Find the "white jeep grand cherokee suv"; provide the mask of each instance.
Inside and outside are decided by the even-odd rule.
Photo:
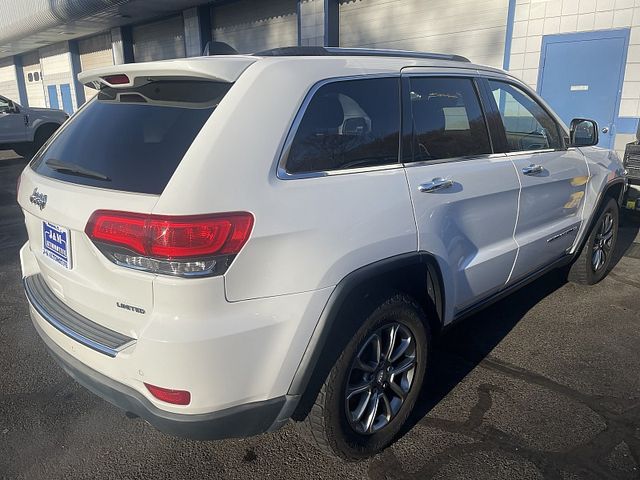
[[[55,109],[26,107],[22,106],[7,98],[0,95],[0,150],[13,150],[20,156],[30,158],[69,117],[64,111]]]
[[[597,126],[589,120],[574,120],[570,132],[546,104],[519,80],[500,70],[471,64],[463,57],[406,52],[293,47],[251,55],[218,56],[115,66],[80,74],[80,80],[100,92],[54,135],[23,172],[18,196],[30,238],[20,252],[24,284],[35,328],[64,369],[88,389],[166,432],[203,440],[250,435],[278,428],[289,419],[305,420],[305,431],[322,449],[353,460],[381,450],[395,438],[413,407],[427,371],[431,339],[436,333],[555,267],[567,266],[570,279],[591,285],[606,276],[617,234],[619,203],[627,184],[616,153],[591,146],[597,144]]]

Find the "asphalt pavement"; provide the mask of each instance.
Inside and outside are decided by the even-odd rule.
[[[371,460],[353,464],[326,457],[305,442],[292,423],[275,433],[244,439],[213,442],[188,441],[164,435],[141,420],[127,418],[122,412],[79,386],[54,363],[31,324],[21,284],[18,251],[26,239],[22,216],[15,202],[16,177],[27,163],[7,152],[0,152],[0,478],[41,479],[109,478],[226,479],[280,478],[457,479],[636,479],[640,476],[640,222],[626,217],[620,234],[617,264],[609,276],[597,286],[587,287],[565,283],[561,275],[553,272],[456,327],[437,343],[430,366],[432,373],[408,430],[393,446]]]

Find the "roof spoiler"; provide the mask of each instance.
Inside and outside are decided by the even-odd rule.
[[[133,86],[136,78],[144,77],[149,78],[163,77],[184,78],[192,78],[230,83],[235,82],[246,68],[257,61],[256,57],[244,55],[228,55],[217,58],[191,58],[142,63],[136,63],[116,65],[86,71],[78,74],[79,81],[88,87],[99,89],[105,86],[116,88],[124,88]]]

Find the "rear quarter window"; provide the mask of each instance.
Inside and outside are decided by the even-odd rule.
[[[398,162],[400,118],[399,93],[399,78],[372,78],[371,79],[337,80],[319,87],[309,102],[304,112],[286,157],[286,172],[293,174],[339,170],[386,165]]]
[[[130,88],[104,88],[82,109],[71,119],[34,159],[31,165],[36,172],[45,176],[73,183],[109,189],[148,194],[161,194],[188,149],[217,105],[232,86],[228,83],[188,80],[150,81]]]

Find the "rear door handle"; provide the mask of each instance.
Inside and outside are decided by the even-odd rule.
[[[454,181],[450,179],[440,178],[442,177],[437,177],[428,182],[419,185],[418,190],[423,193],[430,193],[449,188],[454,185]]]
[[[542,165],[532,164],[522,169],[522,173],[526,175],[535,175],[543,172],[544,171],[544,167]]]

